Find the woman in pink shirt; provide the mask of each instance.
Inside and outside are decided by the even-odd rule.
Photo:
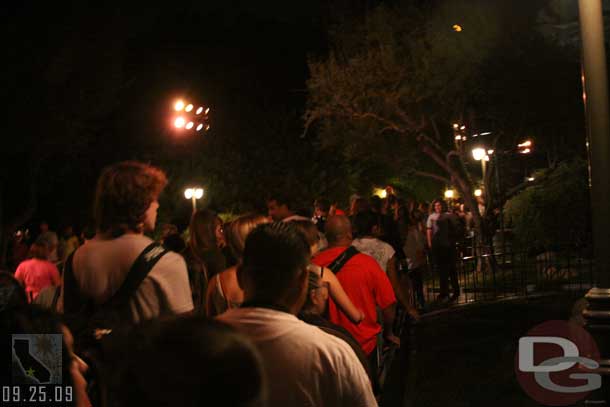
[[[52,285],[56,286],[60,285],[60,276],[57,267],[51,262],[47,260],[48,256],[47,244],[36,242],[32,244],[29,253],[30,259],[24,261],[19,264],[15,273],[15,278],[24,286],[29,302],[33,301],[43,288]]]

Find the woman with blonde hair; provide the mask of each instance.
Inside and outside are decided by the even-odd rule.
[[[207,315],[211,317],[221,314],[231,308],[236,308],[240,306],[244,299],[244,293],[238,283],[236,272],[238,265],[235,265],[212,277],[209,281],[207,289],[206,301]],[[269,222],[269,218],[263,215],[257,214],[247,214],[236,219],[231,222],[227,231],[227,244],[233,255],[239,264],[242,257],[246,238],[251,231],[258,225]]]

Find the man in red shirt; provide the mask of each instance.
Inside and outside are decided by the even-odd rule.
[[[382,329],[377,320],[377,306],[382,310],[383,319],[383,335],[385,340],[399,345],[400,341],[393,333],[392,326],[394,321],[396,297],[388,277],[379,266],[375,259],[362,253],[358,253],[349,259],[336,275],[347,294],[356,307],[364,311],[365,317],[363,321],[356,325],[350,321],[348,317],[339,310],[331,299],[329,299],[329,316],[331,321],[347,329],[358,341],[371,362],[376,360],[376,336]],[[345,215],[328,217],[325,230],[329,245],[328,249],[321,252],[313,259],[314,263],[320,266],[328,266],[340,255],[349,248],[352,242],[352,233],[350,221]]]

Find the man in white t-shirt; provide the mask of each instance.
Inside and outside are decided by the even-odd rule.
[[[268,406],[377,406],[367,374],[351,347],[344,341],[300,320],[296,316],[304,303],[307,294],[308,276],[307,267],[310,257],[310,249],[302,233],[288,221],[259,225],[246,239],[243,261],[237,272],[239,284],[244,289],[245,301],[240,308],[232,309],[219,316],[219,320],[233,326],[251,339],[261,354],[269,387]]]
[[[412,291],[410,280],[401,277],[398,272],[398,262],[395,250],[391,245],[377,238],[381,233],[381,220],[378,214],[368,211],[364,211],[355,215],[352,220],[354,232],[356,238],[352,241],[352,245],[362,253],[366,254],[374,258],[382,269],[388,276],[394,290],[396,296],[400,302],[414,319],[419,318],[418,311],[412,306]]]
[[[143,233],[154,230],[159,205],[157,199],[167,182],[166,175],[159,169],[136,161],[128,161],[116,164],[106,168],[99,178],[95,198],[95,216],[97,231],[95,237],[75,251],[72,262],[72,271],[81,298],[92,301],[98,305],[105,303],[118,291],[131,269],[136,259],[153,241]],[[185,261],[180,255],[170,252],[160,258],[140,284],[128,303],[128,309],[117,311],[133,323],[149,319],[186,313],[193,310],[192,298]],[[59,304],[60,311],[69,304],[65,312],[72,312],[78,308],[77,300],[70,298],[64,298],[64,280],[62,275],[62,292]]]

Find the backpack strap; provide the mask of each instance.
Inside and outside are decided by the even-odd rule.
[[[73,271],[73,256],[75,252],[72,253],[65,262],[63,275],[64,281],[64,313],[68,314],[78,312],[87,306],[92,309],[109,306],[119,306],[127,302],[132,295],[134,294],[141,283],[161,257],[169,251],[162,247],[159,243],[153,242],[144,249],[136,259],[129,271],[124,281],[120,287],[110,299],[103,304],[96,306],[91,299],[85,300],[80,293]]]
[[[360,252],[353,246],[351,246],[341,253],[338,257],[334,259],[332,263],[327,266],[334,274],[338,273],[351,258]]]
[[[62,275],[63,277],[63,302],[64,314],[70,314],[78,312],[83,306],[83,302],[81,299],[80,291],[73,273],[73,258],[76,250],[69,255],[64,264]]]
[[[135,293],[142,282],[156,264],[168,251],[160,243],[153,242],[144,249],[136,259],[128,273],[126,278],[119,289],[115,293],[103,306],[119,306],[127,302]]]

